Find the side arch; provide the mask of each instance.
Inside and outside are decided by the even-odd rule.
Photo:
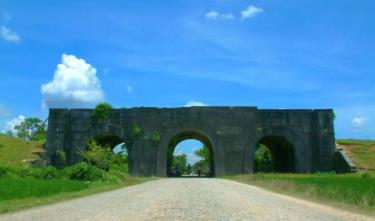
[[[295,159],[296,159],[294,147],[286,137],[280,136],[273,135],[269,136],[265,136],[258,140],[256,147],[254,148],[253,159],[254,170],[260,169],[259,171],[268,172],[283,172],[294,173],[296,168]],[[262,169],[255,167],[256,163],[255,154],[257,150],[262,144],[269,154],[271,154],[271,160],[269,157],[268,159],[273,161],[268,161],[267,165],[268,169],[264,171]]]
[[[128,164],[129,174],[134,175],[135,161],[135,149],[133,148],[134,144],[133,137],[132,139],[131,133],[128,129],[115,124],[108,123],[104,122],[106,123],[101,123],[95,127],[91,129],[90,134],[90,138],[96,140],[99,144],[103,145],[108,144],[112,148],[118,144],[125,143],[127,151],[128,159]]]
[[[256,150],[256,145],[261,141],[272,145],[272,140],[277,140],[273,143],[284,143],[285,146],[288,142],[290,146],[289,150],[291,154],[290,157],[294,158],[291,160],[293,165],[290,165],[290,169],[284,172],[293,172],[297,173],[305,171],[303,168],[300,168],[301,159],[298,158],[301,156],[300,150],[305,152],[301,155],[310,156],[311,152],[309,148],[304,144],[302,135],[300,135],[291,129],[284,127],[266,127],[258,130],[254,140],[251,143],[250,154],[251,160],[250,158],[251,169],[254,173],[253,163],[254,165],[253,159],[254,161],[254,154]]]

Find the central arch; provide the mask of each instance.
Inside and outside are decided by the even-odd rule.
[[[211,170],[210,176],[215,176],[215,169],[214,150],[213,145],[209,137],[203,133],[197,130],[193,129],[187,129],[180,132],[178,133],[172,137],[168,145],[167,152],[167,160],[166,177],[170,174],[172,169],[172,165],[173,153],[177,145],[184,140],[193,139],[197,140],[201,142],[208,148],[210,155],[210,172]]]

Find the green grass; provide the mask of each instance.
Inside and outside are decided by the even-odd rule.
[[[85,196],[133,185],[139,184],[153,179],[154,178],[136,177],[127,177],[123,180],[115,183],[103,182],[71,181],[73,180],[38,180],[34,179],[9,180],[2,178],[0,180],[0,185],[1,190],[0,193],[7,197],[6,199],[0,198],[0,214],[37,206]],[[33,184],[28,184],[24,186],[24,190],[20,190],[21,186],[20,185],[30,181],[32,180]],[[1,186],[6,184],[17,185],[17,187],[12,187],[12,191],[6,186]],[[38,186],[39,184],[45,187],[44,189]],[[57,187],[50,185],[54,183]],[[23,197],[27,195],[27,198]]]
[[[364,145],[368,146],[371,145],[375,145],[375,140],[367,140],[351,139],[338,139],[335,141],[339,144],[346,145]]]
[[[69,192],[76,191],[88,188],[88,183],[86,182],[73,180],[63,179],[52,179],[48,180],[44,179],[26,178],[0,178],[0,201],[6,200],[17,199],[22,199],[30,197],[42,197],[47,196],[53,194],[64,192]]]
[[[244,183],[254,185],[277,192],[294,196],[316,200],[323,202],[361,210],[369,211],[375,214],[375,174],[368,175],[358,174],[347,174],[339,175],[327,173],[322,173],[320,174],[253,174],[225,177],[225,178]]]
[[[19,138],[17,138],[10,136],[0,134],[0,165],[24,165],[28,163],[25,160],[32,158],[33,159],[38,159],[38,156],[37,156],[33,154],[32,153],[34,147],[41,147],[43,142],[44,141],[25,141]]]
[[[345,139],[337,139],[337,143],[343,146],[346,151],[352,159],[358,168],[362,170],[366,170],[375,171],[375,141],[373,140],[365,140]]]

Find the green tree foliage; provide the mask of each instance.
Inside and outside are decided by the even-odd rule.
[[[172,168],[174,168],[176,170],[180,171],[181,174],[187,174],[187,156],[184,152],[183,154],[175,155],[173,155],[172,164]]]
[[[90,141],[86,150],[84,151],[80,151],[79,154],[91,165],[96,166],[101,169],[107,171],[111,169],[115,168],[118,170],[122,170],[126,172],[128,171],[128,162],[127,155],[124,154],[120,152],[120,153],[115,154],[112,149],[108,146],[102,146],[98,144],[94,141]]]
[[[194,169],[197,173],[198,168],[205,171],[206,173],[210,169],[211,159],[211,155],[209,150],[208,147],[204,145],[204,146],[194,152],[195,155],[203,159],[199,161],[194,164]]]
[[[113,108],[111,104],[103,102],[104,103],[100,103],[95,107],[93,115],[96,119],[101,120],[106,120],[108,117],[110,112]]]
[[[190,175],[192,172],[192,167],[190,163],[188,163],[187,166],[187,173]]]
[[[17,136],[26,140],[31,140],[35,141],[38,140],[42,140],[46,138],[46,128],[42,121],[38,118],[26,118],[21,124],[16,126],[15,128],[17,132]]]
[[[271,151],[265,145],[261,144],[260,143],[257,147],[257,149],[254,156],[254,171],[257,172],[272,172],[273,168],[273,157]]]

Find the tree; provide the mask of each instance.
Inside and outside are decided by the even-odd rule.
[[[273,159],[271,151],[264,145],[262,144],[258,145],[258,146],[254,156],[254,171],[257,172],[271,172],[273,169]]]
[[[192,172],[192,167],[190,163],[188,163],[187,168],[187,172],[189,176],[190,176],[190,175]]]
[[[182,174],[186,174],[187,172],[187,155],[184,153],[177,155],[173,155],[172,164],[172,168],[174,168]]]
[[[210,169],[211,159],[210,152],[207,146],[204,145],[204,146],[197,150],[195,150],[194,154],[197,156],[202,158],[203,159],[199,161],[195,164],[198,166],[202,169],[208,170]]]
[[[15,126],[15,130],[17,131],[17,136],[26,140],[42,140],[46,138],[46,128],[42,121],[38,118],[27,118],[19,125]]]

